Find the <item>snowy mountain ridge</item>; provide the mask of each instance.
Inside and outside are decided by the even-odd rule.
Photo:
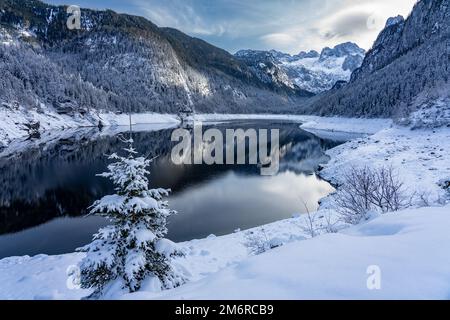
[[[243,61],[252,68],[256,73],[260,72],[260,78],[267,76],[275,81],[279,81],[291,87],[296,86],[300,88],[314,93],[318,93],[329,90],[339,81],[348,81],[353,71],[360,67],[363,61],[366,52],[354,43],[348,42],[336,46],[332,48],[327,47],[322,50],[320,54],[314,50],[307,52],[303,51],[296,55],[292,55],[274,50],[267,51],[249,50],[242,50],[237,52],[235,56]]]
[[[4,58],[0,63],[0,69],[4,76],[0,81],[0,96],[3,103],[18,103],[29,110],[42,103],[66,114],[86,113],[90,109],[110,111],[121,111],[175,113],[184,105],[195,105],[198,111],[209,112],[261,112],[275,106],[288,108],[312,93],[279,83],[261,81],[246,65],[224,50],[213,46],[202,40],[191,37],[175,29],[160,28],[145,18],[117,13],[109,10],[101,11],[82,9],[81,30],[73,31],[64,26],[68,16],[64,7],[49,5],[37,0],[0,0],[0,24],[1,28],[0,53]],[[13,40],[18,42],[16,46],[7,46]]]
[[[449,100],[450,48],[450,0],[420,0],[415,5],[411,13],[406,19],[401,16],[390,18],[374,43],[372,48],[368,51],[360,68],[354,71],[348,84],[339,86],[328,92],[313,99],[308,111],[315,114],[348,116],[397,118],[403,121],[422,108],[426,108],[429,118],[445,118],[445,121],[439,121],[438,125],[450,125],[450,120],[446,114],[441,108],[441,101]],[[435,116],[429,113],[432,108],[436,111]],[[430,108],[432,104],[439,107]]]

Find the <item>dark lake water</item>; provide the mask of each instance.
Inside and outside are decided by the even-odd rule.
[[[134,134],[135,146],[140,153],[150,157],[158,156],[151,167],[150,186],[169,188],[173,191],[168,203],[180,213],[170,219],[168,238],[176,242],[202,238],[212,234],[219,235],[228,234],[239,228],[243,230],[290,217],[305,211],[302,201],[306,201],[311,211],[317,208],[319,199],[333,191],[332,187],[314,175],[318,165],[327,161],[325,151],[342,143],[331,139],[322,139],[300,129],[298,123],[261,121],[233,122],[213,125],[221,130],[237,128],[280,129],[280,142],[283,152],[280,162],[280,171],[276,176],[265,177],[260,175],[260,167],[253,165],[215,166],[199,165],[176,166],[171,162],[170,153],[174,144],[170,140],[173,129],[156,126],[137,127]],[[104,155],[119,152],[123,146],[118,139],[119,128],[102,131],[95,129],[85,129],[48,133],[38,141],[21,141],[0,152],[0,258],[19,255],[54,254],[68,253],[90,242],[92,235],[107,222],[97,217],[85,217],[88,208],[95,200],[113,192],[113,187],[108,180],[94,176],[104,171],[108,162]]]

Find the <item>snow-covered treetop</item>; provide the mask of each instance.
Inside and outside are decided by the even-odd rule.
[[[129,144],[129,147],[123,150],[129,155],[126,157],[114,153],[107,158],[114,161],[108,167],[108,171],[97,176],[110,179],[116,187],[116,194],[106,196],[95,202],[91,208],[91,214],[98,214],[106,216],[113,219],[127,219],[132,215],[144,215],[152,211],[157,212],[163,216],[167,217],[174,213],[173,211],[166,209],[168,204],[161,199],[169,195],[170,190],[162,189],[149,189],[149,181],[147,177],[150,173],[148,169],[152,161],[142,157],[135,157],[136,153],[133,147],[133,141],[132,139],[122,141]]]

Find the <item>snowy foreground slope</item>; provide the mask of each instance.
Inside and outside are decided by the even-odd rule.
[[[334,234],[323,235],[313,239],[302,241],[300,236],[284,246],[264,254],[246,259],[246,252],[239,234],[196,241],[180,245],[189,251],[186,261],[179,261],[188,270],[204,269],[206,273],[194,275],[203,278],[171,291],[161,292],[150,292],[151,284],[140,293],[124,295],[119,291],[113,293],[107,298],[132,299],[450,299],[450,253],[445,244],[450,243],[448,228],[450,224],[450,206],[408,210],[379,217],[365,224]],[[0,299],[79,299],[89,293],[83,290],[72,290],[67,287],[67,269],[78,262],[82,256],[78,254],[51,257],[45,256],[10,258],[0,261]],[[269,234],[277,231],[283,236],[295,231],[300,232],[298,218],[267,226]],[[371,290],[367,289],[367,269],[371,266],[378,266],[381,270],[381,290]],[[224,269],[215,273],[219,267]]]
[[[372,167],[392,165],[404,182],[411,197],[411,209],[381,216],[376,216],[369,222],[353,227],[336,222],[338,218],[331,197],[324,201],[319,212],[314,214],[318,236],[311,240],[308,232],[306,216],[295,217],[252,230],[256,234],[263,232],[269,241],[283,246],[256,257],[250,255],[245,245],[248,231],[239,232],[226,236],[195,240],[179,244],[186,256],[177,260],[177,265],[191,281],[187,285],[174,290],[159,293],[155,281],[148,281],[141,292],[129,295],[117,288],[108,293],[108,299],[239,299],[351,299],[401,299],[450,299],[450,251],[446,249],[450,236],[448,229],[450,225],[450,130],[446,128],[433,130],[412,130],[408,128],[393,126],[390,121],[309,117],[300,119],[289,117],[289,119],[302,121],[304,129],[331,134],[333,130],[361,133],[367,132],[374,135],[356,139],[329,151],[332,160],[324,168],[321,175],[338,184],[344,171],[353,166],[368,165]],[[87,291],[72,289],[67,284],[67,270],[83,258],[79,253],[60,256],[14,257],[0,260],[0,299],[78,299],[89,294]],[[381,270],[381,290],[367,290],[367,268],[375,265]],[[207,115],[197,117],[204,121],[231,121],[232,116]],[[326,234],[331,224],[337,233]]]
[[[338,234],[329,234],[310,240],[292,243],[267,253],[247,260],[196,283],[192,283],[178,289],[160,294],[141,293],[123,296],[127,299],[148,299],[152,298],[173,299],[434,299],[450,299],[450,252],[442,245],[450,243],[450,234],[447,229],[450,224],[450,206],[440,208],[427,208],[415,210],[408,210],[395,214],[389,214],[357,227],[348,229]],[[378,266],[381,270],[381,290],[369,290],[367,286],[367,271],[369,266]]]

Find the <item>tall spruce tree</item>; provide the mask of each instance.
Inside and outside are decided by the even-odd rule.
[[[150,277],[156,277],[161,282],[161,289],[170,289],[185,283],[184,277],[171,266],[172,258],[182,254],[171,241],[164,239],[167,233],[167,218],[177,212],[170,209],[167,202],[162,199],[169,194],[170,190],[162,189],[149,189],[148,170],[151,161],[141,157],[136,157],[137,153],[133,147],[133,141],[130,129],[130,136],[129,140],[121,139],[129,146],[124,149],[129,156],[125,157],[115,154],[110,155],[108,159],[116,161],[108,166],[108,172],[98,175],[111,180],[116,187],[116,194],[106,196],[95,202],[91,208],[90,214],[105,217],[111,221],[112,225],[99,230],[90,244],[78,250],[87,254],[80,264],[81,274],[81,287],[87,289],[95,289],[90,298],[100,298],[110,286],[120,281],[122,287],[130,292],[135,292],[140,290],[144,280]]]

